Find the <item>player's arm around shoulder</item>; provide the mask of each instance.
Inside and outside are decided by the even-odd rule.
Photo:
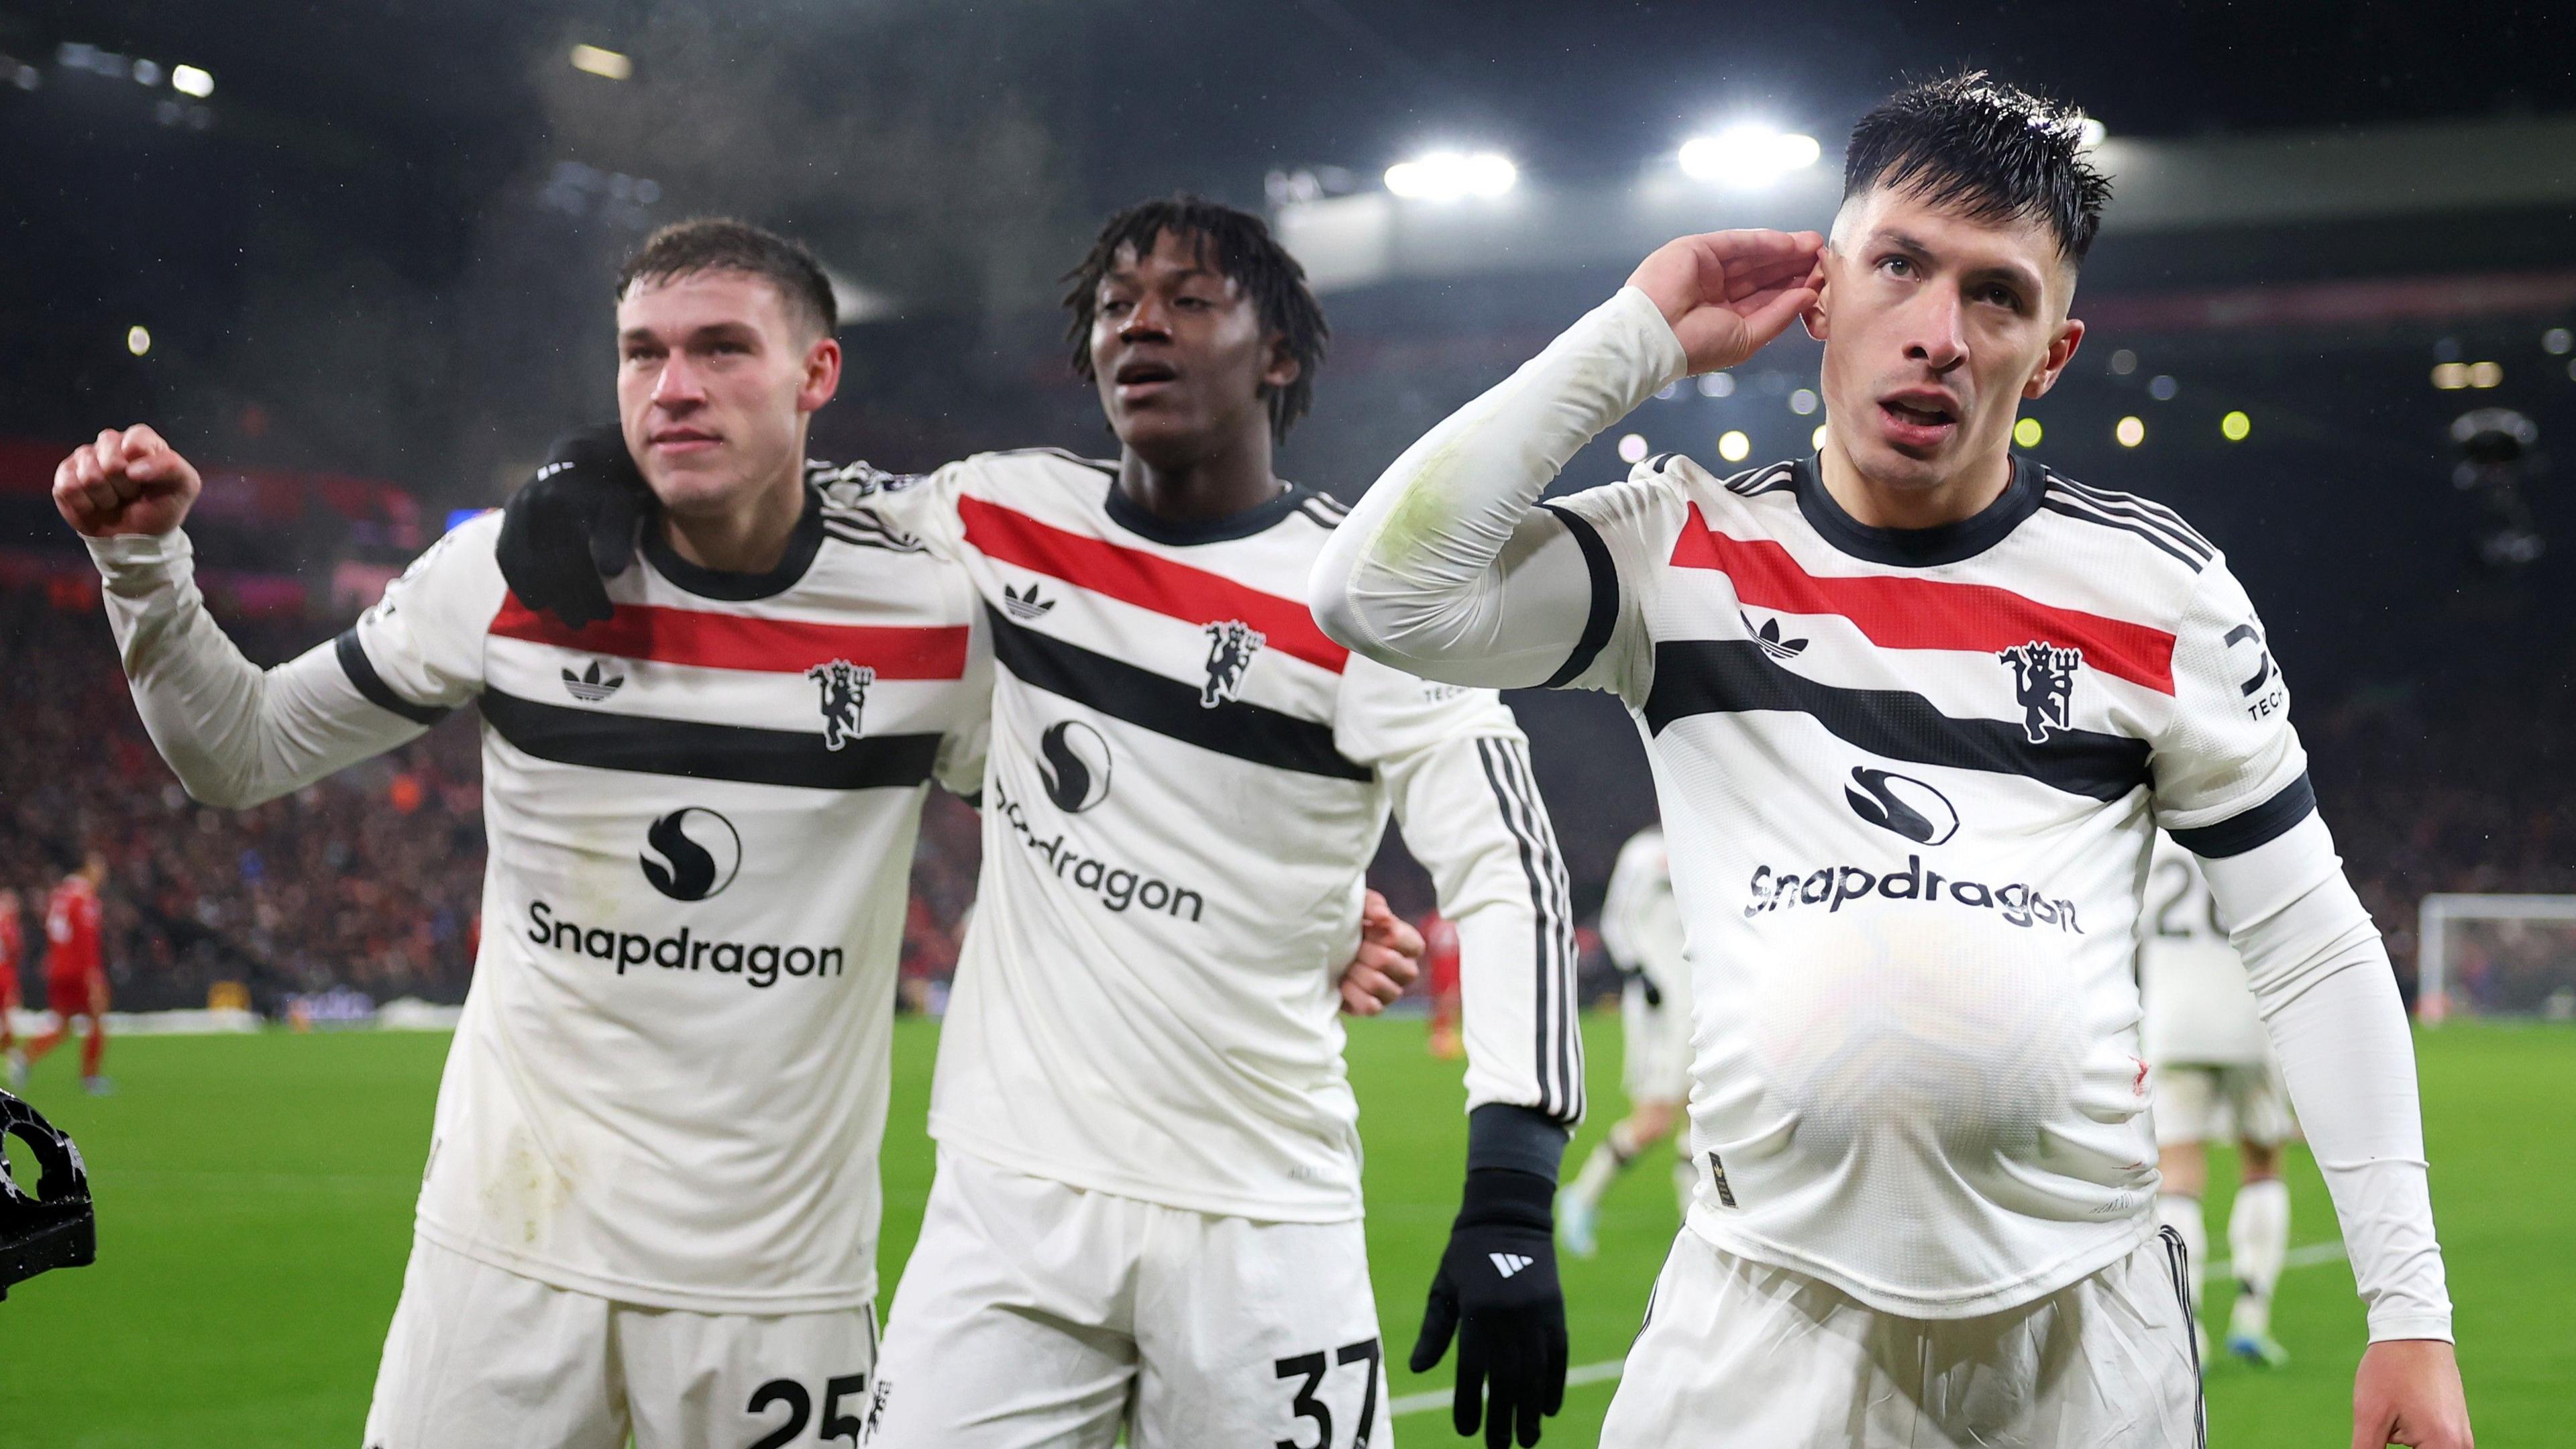
[[[59,513],[83,536],[102,575],[106,609],[146,730],[193,797],[211,804],[242,807],[274,797],[419,734],[426,722],[379,708],[353,682],[338,645],[325,645],[265,672],[245,658],[207,613],[193,578],[192,551],[181,526],[203,486],[197,469],[155,431],[139,426],[104,432],[58,465],[52,493]]]

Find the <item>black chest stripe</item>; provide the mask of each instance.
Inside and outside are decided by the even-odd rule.
[[[2051,729],[2045,743],[2030,744],[2020,721],[1948,717],[1922,696],[1905,691],[1838,688],[1806,679],[1769,660],[1754,641],[1688,640],[1657,643],[1654,684],[1644,710],[1651,730],[1658,734],[1673,721],[1693,715],[1766,711],[1806,714],[1843,741],[1884,758],[2027,777],[2067,793],[2112,801],[2149,782],[2149,745],[2142,740],[2090,731]]]
[[[540,703],[488,688],[480,700],[485,719],[502,738],[528,755],[558,763],[656,775],[838,790],[916,786],[930,779],[941,742],[937,733],[861,736],[832,751],[819,733],[627,716]]]
[[[1026,683],[1121,720],[1180,741],[1257,764],[1326,777],[1366,782],[1374,777],[1373,771],[1338,754],[1330,725],[1237,700],[1222,700],[1212,708],[1201,705],[1201,688],[1015,624],[987,604],[986,609],[996,661]]]

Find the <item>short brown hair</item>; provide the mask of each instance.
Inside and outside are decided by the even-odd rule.
[[[637,282],[661,282],[706,271],[735,271],[766,279],[777,289],[792,318],[811,322],[827,337],[837,332],[839,319],[831,285],[819,261],[804,244],[733,218],[699,217],[673,223],[655,231],[619,269],[615,296],[622,301]]]

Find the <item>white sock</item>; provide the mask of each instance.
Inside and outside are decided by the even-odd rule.
[[[2259,1336],[2267,1333],[2272,1296],[2284,1266],[2290,1231],[2290,1202],[2285,1182],[2275,1179],[2243,1183],[2235,1198],[2228,1229],[2234,1271],[2241,1288],[2231,1319],[2236,1332]]]
[[[1587,1208],[1596,1205],[1613,1180],[1625,1170],[1638,1151],[1624,1121],[1613,1126],[1603,1143],[1594,1149],[1568,1190],[1573,1198]]]
[[[2205,1277],[2207,1238],[2202,1202],[2199,1197],[2173,1193],[2161,1193],[2157,1199],[2157,1213],[2160,1224],[2173,1228],[2180,1236],[2188,1254],[2188,1277],[2192,1303],[2196,1314],[2200,1305]]]

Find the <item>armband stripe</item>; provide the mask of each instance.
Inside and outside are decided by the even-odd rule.
[[[2213,859],[2238,856],[2280,837],[2316,811],[2316,800],[2310,777],[2304,773],[2263,803],[2209,826],[2169,831],[2175,842],[2199,857]]]
[[[338,635],[335,645],[337,659],[353,685],[365,699],[390,712],[421,725],[435,725],[452,712],[450,708],[416,704],[400,697],[385,682],[368,657],[354,627]]]
[[[1585,560],[1591,584],[1591,600],[1586,622],[1578,643],[1563,665],[1541,687],[1564,688],[1587,670],[1607,644],[1615,626],[1618,604],[1618,585],[1615,567],[1607,546],[1590,522],[1571,510],[1544,502],[1540,506],[1559,518],[1573,536]]]

